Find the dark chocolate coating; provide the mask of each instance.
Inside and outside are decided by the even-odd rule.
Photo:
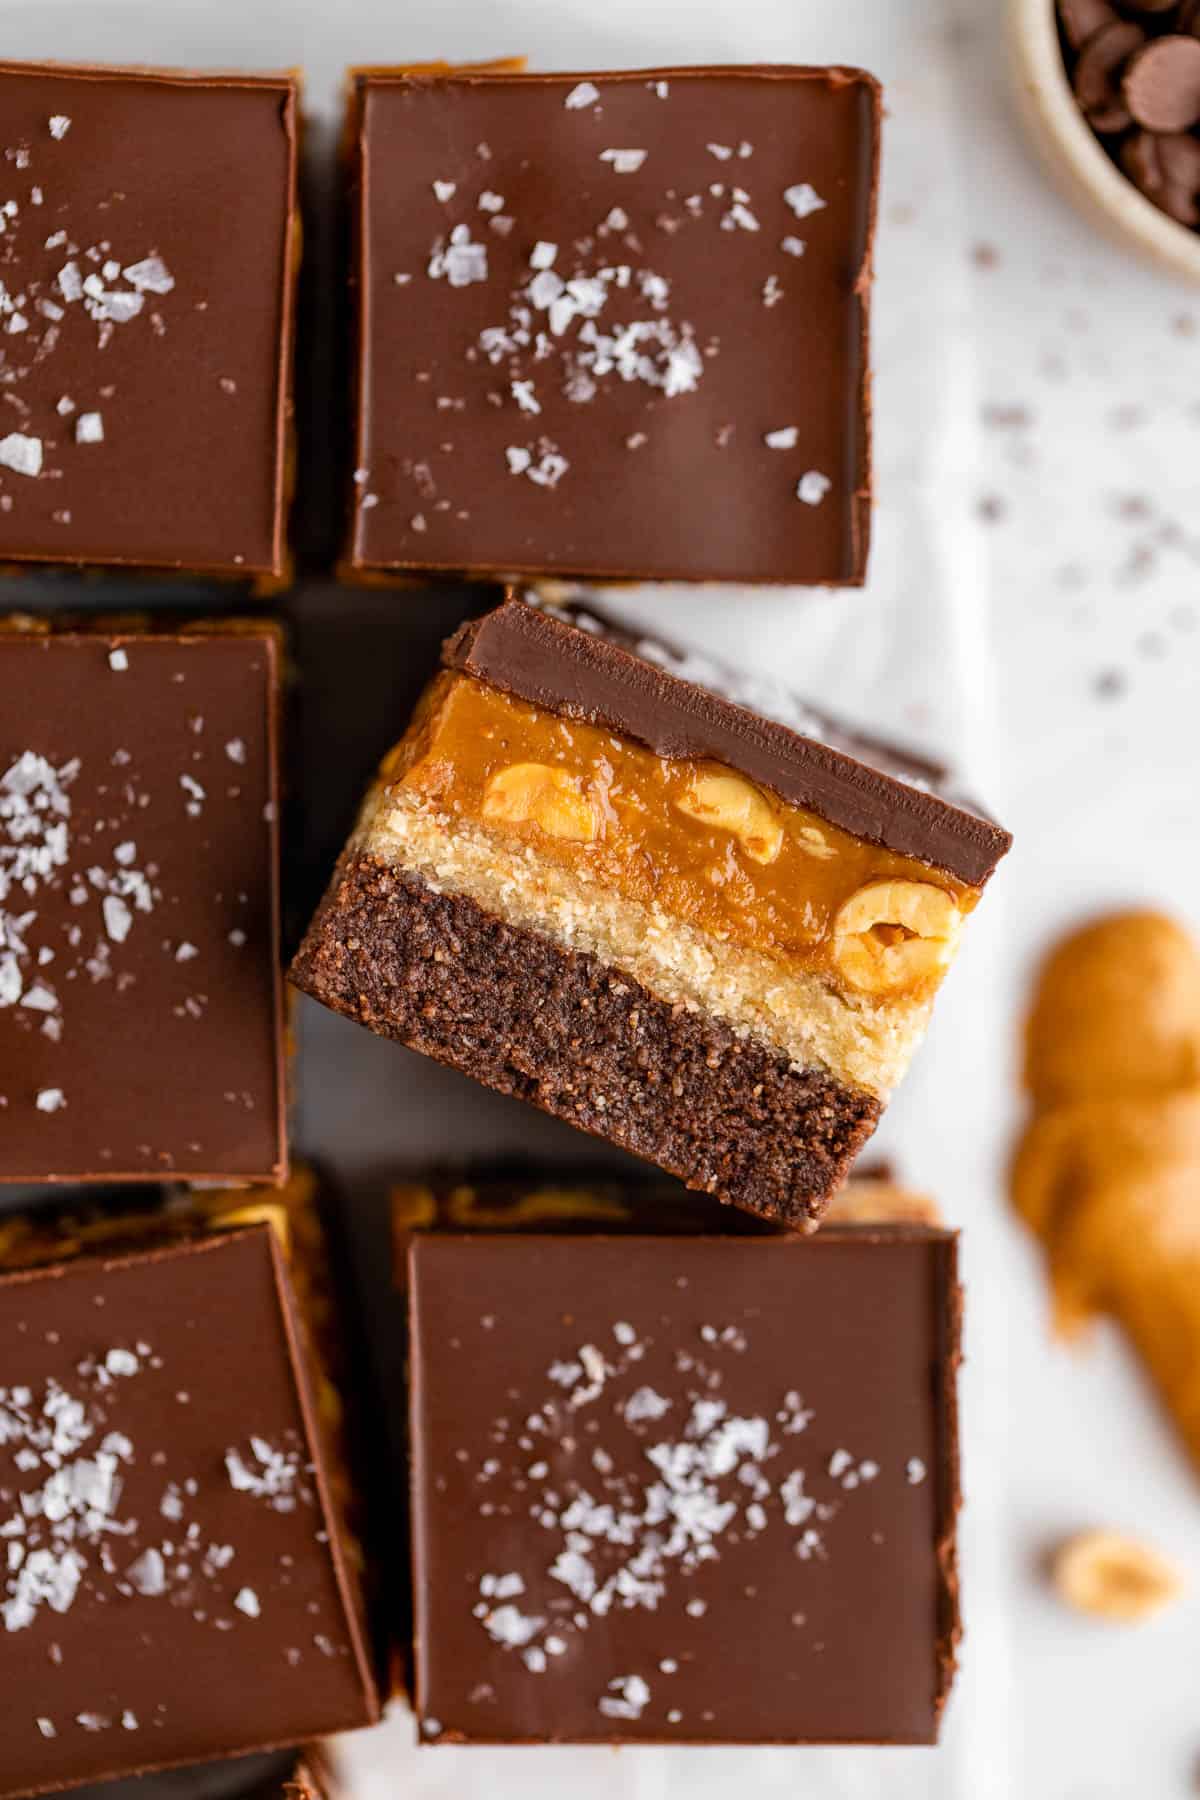
[[[93,1784],[71,1790],[74,1800],[327,1800],[327,1790],[319,1772],[303,1752],[282,1751],[112,1782]]]
[[[869,534],[870,458],[866,343],[881,104],[877,83],[859,70],[743,67],[567,75],[362,73],[350,125],[358,237],[358,412],[349,567],[357,571],[425,569],[855,585],[864,580]],[[561,280],[594,279],[607,292],[597,312],[559,324],[527,297],[535,243],[557,247],[551,272]],[[463,228],[477,275],[455,282],[436,259]],[[588,336],[637,332],[594,362]],[[795,444],[771,449],[764,437],[792,428]],[[796,493],[804,475],[817,482],[809,504]],[[510,473],[511,452],[535,473]],[[595,88],[594,103],[567,100]]]
[[[954,1534],[958,1494],[955,1401],[959,1306],[953,1235],[925,1228],[830,1228],[814,1238],[630,1238],[419,1234],[410,1252],[416,1703],[426,1741],[932,1742],[952,1677],[958,1624]],[[609,1607],[589,1596],[589,1573],[599,1591],[625,1571]]]
[[[6,1698],[0,1793],[7,1797],[278,1746],[373,1722],[378,1705],[331,1506],[299,1323],[273,1230],[258,1225],[139,1253],[97,1255],[0,1277],[0,1406],[36,1417],[56,1388],[81,1405],[88,1434],[61,1454],[68,1471],[110,1450],[115,1457],[116,1485],[67,1477],[118,1530],[79,1523],[73,1542],[84,1560],[77,1585],[62,1611],[43,1600],[19,1623],[20,1569],[7,1572],[0,1629],[0,1671]],[[54,1466],[38,1451],[28,1466],[29,1431],[19,1429],[0,1444],[0,1517],[26,1513],[26,1555],[43,1546],[61,1559],[68,1539],[28,1498],[44,1492]],[[287,1471],[269,1491],[260,1486],[266,1464],[252,1440],[283,1459]]]
[[[928,863],[976,886],[986,881],[1011,844],[1010,835],[986,819],[819,740],[762,717],[631,652],[603,634],[586,631],[520,601],[509,600],[483,618],[466,623],[446,644],[443,661],[453,667],[539,706],[614,729],[638,740],[663,757],[710,758],[736,769],[791,804],[805,808],[855,836]]]
[[[0,947],[0,1181],[125,1180],[199,1177],[276,1181],[286,1172],[281,975],[278,966],[277,702],[279,645],[270,627],[227,635],[0,632],[0,920],[8,920],[9,943]]]
[[[651,1161],[698,1190],[801,1231],[812,1229],[881,1115],[881,1101],[814,1068],[796,1071],[784,1056],[737,1034],[719,1020],[666,1003],[621,971],[494,917],[466,897],[442,894],[371,857],[350,852],[343,858],[289,973],[294,984],[332,1010]]]
[[[167,567],[232,576],[280,575],[285,567],[286,429],[291,407],[292,292],[298,253],[296,183],[297,85],[294,76],[198,76],[0,63],[4,199],[17,203],[0,240],[0,280],[11,295],[23,295],[27,329],[0,337],[0,376],[7,401],[0,436],[16,432],[41,444],[41,473],[33,476],[0,466],[0,559]],[[80,438],[82,418],[100,415],[102,439]],[[100,282],[100,295],[77,291],[88,280]]]

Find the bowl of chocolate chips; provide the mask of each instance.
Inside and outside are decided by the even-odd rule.
[[[1060,180],[1096,222],[1130,246],[1185,277],[1200,283],[1200,0],[1011,0],[1012,42],[1022,103],[1033,137]]]

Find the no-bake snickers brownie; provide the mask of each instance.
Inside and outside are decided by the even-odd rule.
[[[513,600],[456,633],[405,737],[385,762],[291,972],[295,984],[336,1010],[658,1164],[694,1187],[796,1227],[813,1225],[872,1129],[919,1041],[968,916],[1009,840],[993,823],[933,793],[924,777],[889,773],[816,736],[759,715],[670,671],[670,655],[649,644],[639,656],[611,637]]]
[[[286,1170],[281,973],[278,960],[278,721],[281,647],[277,627],[256,623],[152,629],[131,619],[71,630],[19,617],[0,623],[0,1181],[281,1180]]]
[[[298,83],[290,74],[247,76],[0,62],[0,211],[0,562],[159,568],[274,583],[284,574],[295,279],[299,245],[296,181]]]
[[[958,1625],[955,1537],[958,1485],[955,1385],[960,1307],[953,1234],[919,1225],[830,1225],[813,1239],[754,1229],[656,1235],[653,1207],[639,1233],[636,1193],[625,1224],[589,1217],[587,1195],[574,1194],[568,1231],[544,1210],[540,1227],[502,1197],[515,1229],[440,1230],[435,1215],[413,1232],[411,1212],[397,1220],[409,1242],[415,1705],[423,1742],[934,1742],[953,1676]],[[486,1187],[457,1219],[494,1223]]]
[[[373,1722],[380,1704],[366,1640],[359,1546],[352,1535],[349,1476],[340,1456],[339,1405],[327,1373],[320,1296],[326,1272],[314,1241],[312,1184],[301,1180],[280,1196],[258,1190],[202,1196],[115,1215],[11,1215],[0,1222],[0,1533],[8,1547],[0,1589],[0,1673],[6,1698],[0,1796],[18,1796],[282,1746]]]
[[[868,554],[870,493],[867,332],[881,103],[877,83],[858,69],[749,66],[533,76],[508,70],[366,70],[355,75],[349,133],[355,230],[357,412],[347,571],[371,579],[419,570],[860,585]]]

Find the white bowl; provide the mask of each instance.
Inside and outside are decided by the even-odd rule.
[[[1172,220],[1146,199],[1108,156],[1080,111],[1070,86],[1059,41],[1054,0],[1008,0],[1009,36],[1019,98],[1029,134],[1060,185],[1094,222],[1122,244],[1191,281],[1200,283],[1200,234]]]

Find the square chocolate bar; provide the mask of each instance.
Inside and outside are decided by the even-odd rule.
[[[281,975],[278,965],[277,722],[280,648],[276,629],[266,624],[151,632],[128,626],[56,631],[19,620],[0,625],[0,1181],[280,1180],[286,1172]]]
[[[291,75],[235,76],[5,63],[0,65],[3,232],[0,253],[0,561],[150,567],[269,581],[284,574],[294,296],[299,239],[296,186],[297,82]]]
[[[373,1722],[379,1709],[362,1614],[357,1547],[347,1528],[348,1485],[332,1430],[338,1412],[319,1357],[319,1323],[303,1304],[322,1272],[301,1270],[256,1195],[208,1196],[200,1212],[42,1226],[38,1217],[0,1221],[0,1533],[8,1547],[0,1585],[0,1673],[6,1698],[0,1795],[12,1796],[258,1751]],[[308,1239],[283,1208],[283,1234],[295,1247]]]
[[[958,1625],[955,1532],[958,1493],[955,1385],[960,1305],[954,1235],[922,1226],[830,1226],[808,1241],[789,1234],[673,1236],[418,1232],[409,1252],[416,1713],[425,1742],[934,1742],[954,1671]]]
[[[785,695],[784,723],[699,684],[691,662],[657,643],[609,635],[588,615],[578,624],[513,600],[455,634],[404,738],[386,759],[291,972],[295,984],[335,1010],[657,1164],[693,1187],[796,1228],[813,1226],[874,1126],[925,1032],[937,990],[956,953],[965,923],[1010,839],[990,821],[935,789],[939,771],[851,738]]]
[[[857,69],[743,67],[538,76],[502,71],[365,71],[356,77],[350,130],[357,230],[357,427],[348,571],[367,577],[417,570],[858,585],[866,573],[870,500],[867,331],[881,100],[877,82]]]

